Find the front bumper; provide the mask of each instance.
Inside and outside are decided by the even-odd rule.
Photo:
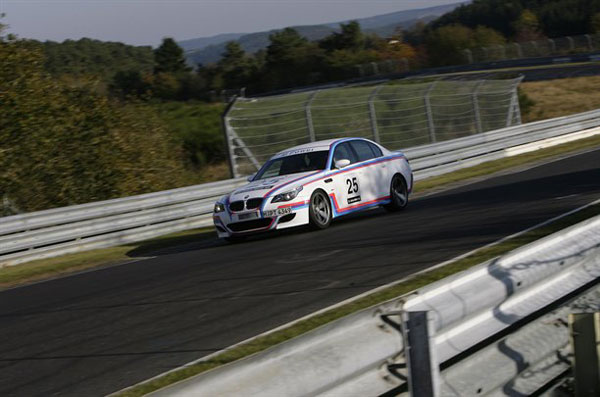
[[[307,201],[295,199],[293,203],[283,203],[269,204],[262,209],[233,212],[228,208],[224,211],[213,214],[213,221],[219,238],[247,235],[265,232],[271,230],[275,230],[309,224],[308,205]],[[277,214],[272,212],[280,209],[286,209]],[[284,211],[288,213],[283,214]]]

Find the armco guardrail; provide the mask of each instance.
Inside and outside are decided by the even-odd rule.
[[[215,199],[244,184],[246,179],[239,178],[224,181],[141,195],[0,218],[0,267],[13,265],[37,259],[134,242],[178,231],[211,225],[211,211]],[[406,149],[405,153],[410,160],[417,180],[450,172],[487,161],[503,158],[540,147],[556,144],[600,133],[600,109],[590,112],[517,126],[424,146]]]
[[[378,395],[394,389],[400,392],[405,383],[404,354],[406,350],[402,330],[406,331],[403,319],[408,312],[427,311],[432,319],[433,333],[429,340],[439,364],[452,359],[518,322],[528,322],[532,315],[596,281],[600,276],[600,215],[511,252],[501,257],[425,287],[413,293],[348,316],[260,353],[178,383],[151,394],[155,397],[167,396],[268,395],[303,396]],[[442,373],[441,395],[480,395],[507,387],[528,391],[518,395],[528,395],[549,383],[568,362],[558,363],[556,367],[547,366],[565,359],[558,354],[566,348],[565,325],[560,322],[569,308],[564,308],[533,321],[486,347],[468,355]],[[600,296],[600,288],[596,287],[574,303],[588,302],[588,308],[600,310],[600,301],[588,298]],[[535,376],[531,376],[531,369],[537,369]]]

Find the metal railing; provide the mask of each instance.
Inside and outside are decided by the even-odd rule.
[[[396,84],[387,84],[336,88],[258,98],[237,98],[227,111],[224,120],[229,156],[234,176],[256,172],[260,165],[277,152],[296,145],[343,136],[359,136],[371,139],[391,149],[397,149],[444,141],[520,124],[520,113],[517,91],[521,78],[506,80],[438,81],[423,83],[401,80]]]
[[[0,268],[39,259],[144,240],[170,233],[212,225],[212,211],[215,200],[247,182],[244,177],[212,183],[153,193],[54,209],[0,218]],[[585,137],[600,133],[600,110],[517,126],[433,144],[409,148],[404,150],[411,163],[417,181],[479,164],[483,162],[507,157],[542,147]]]
[[[598,312],[600,308],[600,287],[596,287],[565,307],[536,320],[533,315],[593,283],[600,277],[600,215],[490,261],[425,287],[415,292],[348,316],[247,358],[183,381],[152,394],[153,396],[224,395],[275,395],[298,396],[380,395],[391,390],[408,392],[406,378],[413,379],[421,364],[406,359],[420,338],[429,348],[435,365],[424,369],[438,371],[439,365],[469,351],[465,358],[444,370],[433,388],[442,391],[441,395],[473,396],[510,388],[517,395],[528,395],[542,388],[568,366],[566,327],[565,315],[573,306]],[[417,326],[407,321],[411,314],[426,312],[429,318],[430,332],[419,336]],[[476,346],[518,323],[520,328],[485,348],[472,350]]]

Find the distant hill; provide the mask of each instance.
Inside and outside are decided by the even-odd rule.
[[[237,40],[246,52],[253,53],[269,45],[269,35],[282,29],[272,30],[247,34],[237,33],[225,34],[204,38],[192,39],[179,42],[186,52],[189,61],[193,64],[204,64],[218,61],[225,50],[226,41]],[[411,27],[419,21],[428,22],[442,15],[455,9],[459,6],[468,2],[463,1],[452,4],[426,8],[402,11],[371,17],[357,19],[364,31],[376,33],[381,36],[390,36],[398,26],[406,29]],[[340,24],[349,21],[342,21],[319,25],[309,25],[292,27],[302,35],[313,41],[322,39],[333,32],[338,30]]]

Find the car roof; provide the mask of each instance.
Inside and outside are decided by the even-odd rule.
[[[279,152],[271,158],[276,158],[281,157],[286,155],[290,155],[295,152],[307,150],[314,151],[324,150],[325,151],[329,150],[331,145],[335,142],[342,140],[346,140],[359,139],[364,140],[364,138],[358,137],[350,137],[346,138],[339,138],[312,142],[292,147]]]

